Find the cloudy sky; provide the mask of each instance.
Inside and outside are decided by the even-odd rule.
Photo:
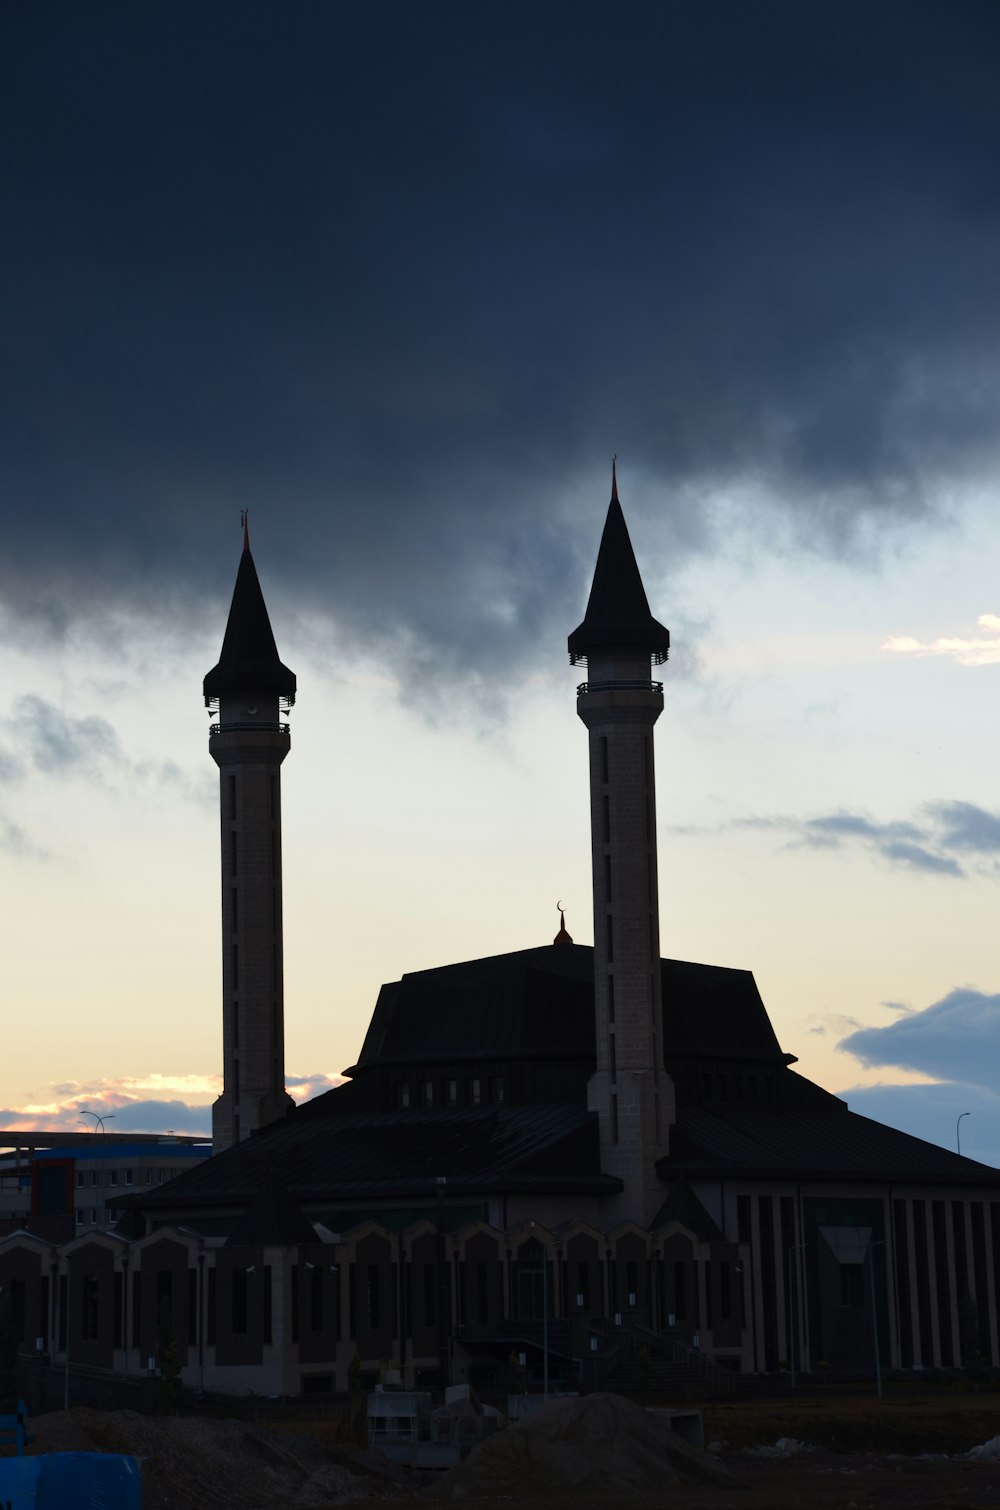
[[[1000,668],[1000,12],[991,0],[433,3],[110,0],[96,7],[54,1],[8,10],[0,56],[3,390],[0,412],[0,885],[5,934],[0,1123],[80,1125],[81,1107],[114,1112],[117,1127],[205,1128],[220,1060],[217,819],[200,679],[217,658],[239,553],[243,507],[282,657],[300,677],[291,755],[284,768],[287,1067],[301,1097],[353,1062],[380,983],[411,969],[548,941],[562,900],[575,938],[591,941],[585,750],[564,639],[582,615],[617,451],[621,494],[653,610],[674,641],[657,749],[664,952],[754,970],[782,1042],[805,1072],[865,1111],[952,1146],[961,1111],[963,1151],[1000,1164],[997,729]]]

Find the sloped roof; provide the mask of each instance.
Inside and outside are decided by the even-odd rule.
[[[280,1181],[288,1196],[301,1206],[334,1200],[435,1196],[437,1177],[446,1177],[449,1193],[483,1194],[500,1189],[575,1189],[609,1193],[621,1188],[618,1181],[600,1173],[596,1116],[580,1106],[546,1105],[411,1109],[391,1112],[351,1113],[318,1121],[293,1114],[165,1185],[115,1202],[116,1206],[133,1204],[147,1210],[227,1205],[256,1198],[265,1175]]]
[[[568,637],[569,655],[574,664],[597,650],[622,649],[644,650],[661,661],[667,658],[670,640],[669,631],[652,616],[614,483],[613,492],[603,532],[584,620]]]
[[[356,1068],[474,1058],[594,1059],[593,947],[562,944],[543,946],[408,974],[382,988]],[[675,960],[661,960],[664,1032],[668,1061],[679,1056],[742,1058],[780,1062],[785,1061],[751,972]],[[308,1104],[312,1116],[344,1091],[338,1088]]]
[[[375,1063],[414,1062],[471,1057],[593,1058],[593,951],[589,947],[563,944],[545,946],[403,975],[402,980],[383,986],[358,1062],[359,1069]]]
[[[224,695],[246,691],[260,693],[270,692],[294,701],[296,686],[296,675],[280,661],[258,577],[249,545],[245,543],[239,566],[219,662],[205,677],[203,687],[206,702]]]
[[[831,1096],[829,1110],[813,1105],[678,1105],[678,1122],[670,1131],[670,1153],[657,1164],[657,1173],[666,1181],[680,1176],[909,1183],[976,1184],[1000,1185],[1000,1171],[850,1111]]]
[[[273,1164],[268,1170],[257,1191],[239,1220],[228,1242],[248,1246],[270,1246],[299,1245],[317,1242],[317,1233],[298,1204],[290,1194]]]
[[[667,1197],[650,1226],[654,1230],[675,1220],[704,1241],[723,1240],[723,1233],[686,1180],[680,1179],[674,1183]]]

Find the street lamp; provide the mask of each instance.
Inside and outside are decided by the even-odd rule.
[[[83,1120],[84,1116],[91,1116],[96,1119],[93,1131],[97,1132],[99,1128],[102,1133],[105,1131],[104,1123],[108,1120],[114,1119],[115,1114],[100,1114],[88,1109],[80,1109],[80,1120]]]
[[[956,1123],[956,1131],[957,1151],[960,1156],[961,1154],[960,1122],[963,1118],[972,1114],[966,1111],[958,1115]]]

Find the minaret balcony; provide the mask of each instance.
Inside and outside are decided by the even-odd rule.
[[[210,727],[210,735],[220,735],[251,732],[286,735],[290,735],[290,725],[286,723],[251,720],[220,723],[213,723]]]
[[[582,697],[598,693],[617,692],[635,692],[657,694],[663,694],[663,682],[639,679],[637,680],[612,680],[584,682],[577,685],[577,696]]]

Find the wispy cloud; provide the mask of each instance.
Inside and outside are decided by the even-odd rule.
[[[946,657],[963,666],[973,667],[1000,663],[1000,614],[987,613],[977,616],[976,625],[978,632],[964,636],[942,636],[930,641],[922,641],[910,635],[889,635],[880,647],[883,651],[920,658],[933,657]]]
[[[783,836],[786,848],[833,850],[859,845],[884,862],[918,872],[963,879],[971,870],[995,878],[1000,876],[1000,815],[963,800],[937,800],[923,805],[912,818],[881,820],[866,813],[844,809],[814,816],[776,815],[737,818],[711,829],[689,825],[676,825],[672,831],[686,836],[743,829]]]

